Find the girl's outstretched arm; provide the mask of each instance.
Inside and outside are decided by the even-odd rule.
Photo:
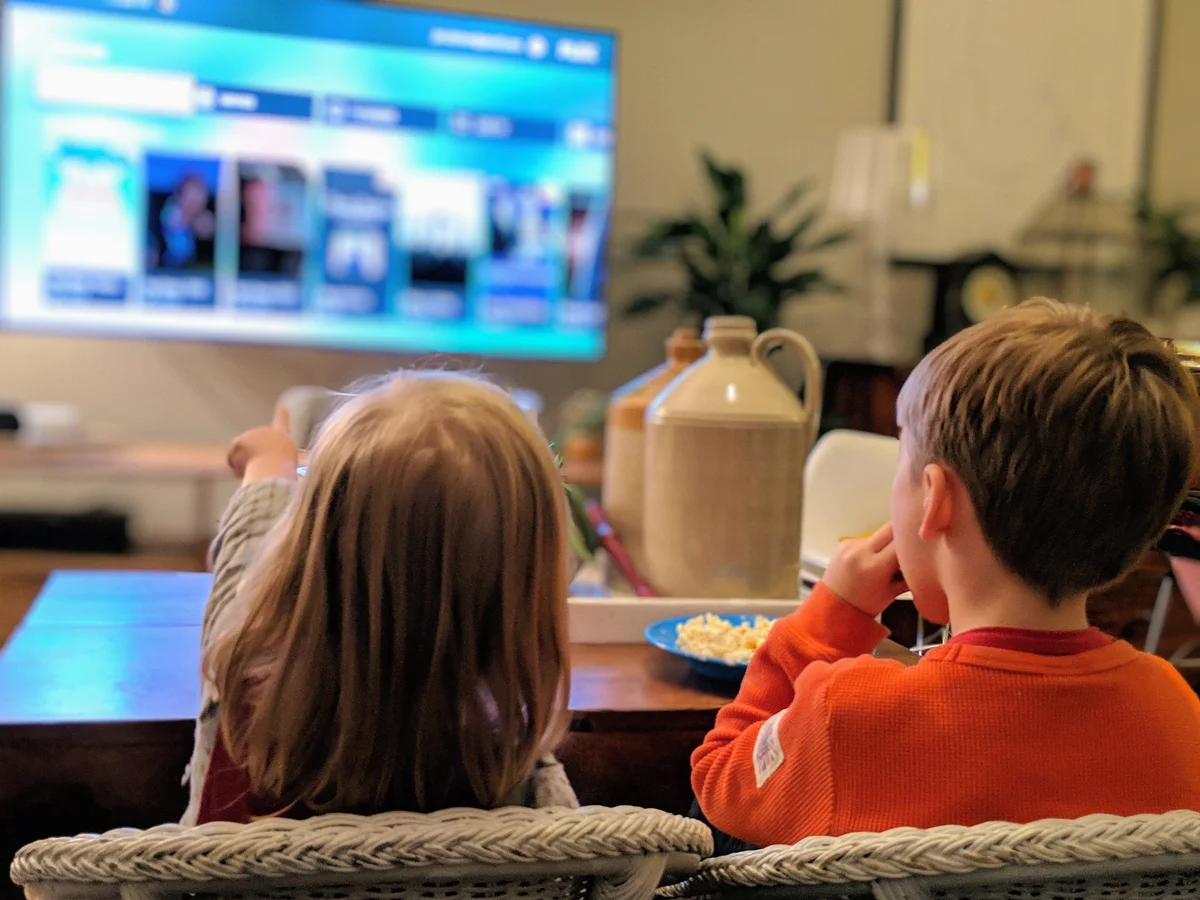
[[[228,628],[242,612],[235,601],[245,572],[257,556],[263,538],[286,508],[294,491],[296,479],[297,451],[287,433],[287,418],[278,414],[272,426],[251,431],[235,439],[229,454],[230,467],[243,483],[226,508],[209,552],[209,566],[213,573],[213,582],[204,612],[201,639],[202,653],[207,649],[213,637]],[[196,726],[193,754],[183,780],[189,787],[189,803],[180,824],[196,824],[204,783],[218,735],[217,698],[213,686],[202,677],[202,702]]]
[[[298,451],[288,434],[287,411],[278,410],[272,425],[247,432],[234,440],[228,458],[231,469],[242,481],[242,485],[231,500],[222,518],[209,552],[209,566],[213,574],[213,583],[204,613],[201,642],[202,649],[206,648],[237,593],[245,571],[256,557],[263,538],[290,502],[297,477]]]

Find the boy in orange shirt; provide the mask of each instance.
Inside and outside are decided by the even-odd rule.
[[[1132,321],[1040,299],[1024,303],[954,337],[921,361],[897,402],[902,451],[893,491],[893,521],[868,539],[843,542],[818,586],[796,612],[778,622],[750,664],[737,698],[720,712],[713,730],[692,757],[692,781],[703,815],[719,830],[750,844],[792,843],[806,836],[1004,820],[1020,822],[1101,812],[1122,815],[1200,808],[1200,701],[1171,665],[1087,626],[1087,594],[1124,576],[1164,528],[1185,494],[1194,457],[1196,388],[1163,342]],[[887,633],[875,618],[909,587],[924,618],[950,625],[953,638],[911,667],[868,655]]]

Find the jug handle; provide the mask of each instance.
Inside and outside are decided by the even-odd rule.
[[[785,328],[774,328],[761,333],[752,344],[750,353],[753,359],[777,374],[767,361],[767,354],[779,346],[789,346],[798,352],[803,362],[805,395],[802,408],[810,420],[811,434],[810,447],[816,439],[819,430],[822,401],[821,367],[819,357],[810,342],[800,334]]]

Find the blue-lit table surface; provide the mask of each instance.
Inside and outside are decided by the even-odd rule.
[[[178,818],[187,800],[180,780],[191,751],[194,719],[199,703],[199,628],[210,581],[207,574],[135,571],[59,571],[51,576],[25,619],[0,653],[0,835],[19,833],[24,841],[55,833],[153,824]],[[632,803],[685,812],[689,804],[688,757],[712,723],[715,711],[731,697],[731,687],[699,679],[682,660],[644,644],[573,646],[571,697],[573,729],[559,753],[583,802],[613,805]]]
[[[195,717],[199,702],[199,639],[202,614],[211,579],[206,573],[126,571],[62,571],[53,573],[27,615],[0,654],[0,727],[22,724],[142,723],[184,721]]]
[[[103,571],[58,571],[51,575],[26,617],[0,653],[0,731],[17,726],[57,726],[122,725],[142,735],[153,733],[155,724],[190,724],[199,706],[199,629],[211,578],[205,572]],[[728,698],[725,692],[697,679],[675,660],[643,644],[573,645],[570,707],[577,716],[700,713],[708,716]]]

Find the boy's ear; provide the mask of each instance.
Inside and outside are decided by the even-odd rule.
[[[922,540],[931,540],[949,527],[953,517],[953,494],[950,476],[947,470],[939,464],[933,463],[925,466],[922,473],[923,503],[923,512],[918,534]]]

